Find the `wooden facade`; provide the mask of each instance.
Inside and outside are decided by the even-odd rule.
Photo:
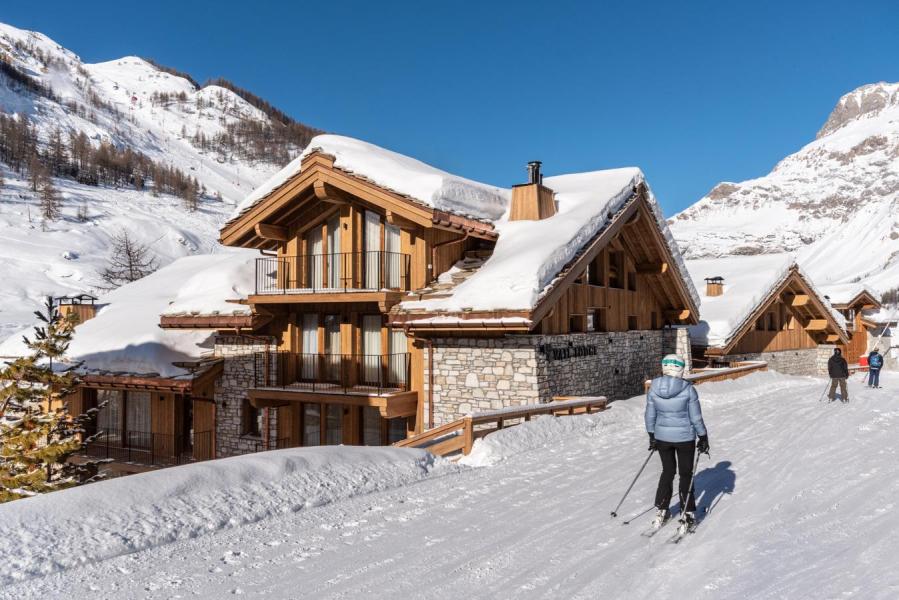
[[[422,314],[396,310],[403,298],[427,296],[437,278],[467,256],[489,257],[498,238],[492,224],[437,210],[334,167],[333,158],[316,151],[305,158],[300,172],[222,228],[221,241],[227,245],[261,249],[271,253],[257,262],[257,291],[247,299],[255,313],[270,316],[270,322],[254,330],[254,335],[274,337],[277,351],[287,355],[293,367],[274,366],[276,383],[260,382],[249,392],[253,406],[278,410],[278,438],[288,445],[301,445],[307,442],[309,418],[320,424],[327,417],[340,425],[341,443],[363,443],[374,438],[374,414],[384,420],[382,440],[392,440],[400,417],[408,435],[424,430],[425,373],[432,337],[502,336],[511,333],[559,334],[592,331],[656,330],[672,324],[696,323],[697,309],[659,227],[642,184],[608,222],[563,269],[533,310],[459,313],[458,325],[436,324],[430,327],[416,323]],[[316,365],[355,356],[368,357],[379,342],[381,355],[408,354],[409,373],[402,389],[370,391],[359,389],[352,373],[341,390],[328,390],[327,376],[299,383],[297,374],[309,365],[316,372],[324,372]],[[542,219],[556,213],[553,191],[535,182],[514,188],[512,212],[515,219]],[[319,442],[327,438],[320,426]]]
[[[867,310],[880,308],[881,303],[867,291],[863,290],[848,302],[844,303],[833,303],[834,308],[840,311],[846,320],[848,330],[850,337],[849,343],[839,345],[849,364],[857,363],[861,357],[867,354],[868,346],[868,329],[864,322],[864,311]]]
[[[820,344],[843,344],[849,341],[847,333],[835,320],[825,300],[817,296],[813,288],[806,281],[795,266],[774,289],[768,291],[765,298],[747,318],[725,346],[706,348],[706,356],[742,355],[817,348]]]

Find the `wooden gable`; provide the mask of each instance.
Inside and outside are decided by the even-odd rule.
[[[532,312],[532,320],[541,333],[566,333],[572,331],[623,331],[633,329],[658,329],[667,324],[697,324],[697,309],[685,281],[674,264],[675,259],[659,228],[653,211],[647,200],[645,188],[641,185],[602,231],[598,232],[594,237],[562,271]]]
[[[814,348],[824,343],[843,344],[848,342],[848,335],[833,316],[825,300],[817,295],[795,266],[788,275],[774,289],[770,290],[765,298],[745,320],[740,328],[725,346],[707,349],[706,354],[713,355],[742,354]]]
[[[380,186],[366,178],[335,168],[333,157],[315,151],[302,161],[300,172],[287,180],[265,197],[225,225],[220,232],[220,242],[225,245],[251,248],[274,249],[289,239],[291,232],[286,228],[292,223],[310,223],[323,213],[353,203],[363,207],[370,207],[385,215],[388,220],[406,228],[417,227],[429,229],[440,229],[489,240],[497,239],[493,224],[435,209],[423,203]]]

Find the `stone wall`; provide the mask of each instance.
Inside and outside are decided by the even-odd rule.
[[[642,393],[644,380],[659,375],[662,355],[675,352],[690,360],[690,343],[686,328],[664,330],[554,335],[511,335],[500,338],[441,338],[433,340],[434,358],[434,387],[433,391],[435,426],[474,412],[549,401],[555,395],[604,395],[612,399],[625,398]],[[425,361],[425,398],[427,403],[428,365]]]
[[[216,336],[214,355],[224,358],[223,373],[216,383],[214,395],[216,406],[216,457],[226,457],[258,451],[263,446],[261,437],[242,435],[243,412],[248,390],[254,386],[255,369],[254,362],[254,353],[266,351],[267,347],[266,342],[245,336]],[[263,409],[263,424],[268,421],[271,441],[277,438],[277,410]]]
[[[826,365],[828,359],[833,350],[833,346],[821,346],[817,348],[758,353],[726,355],[715,359],[715,363],[724,363],[746,361],[767,361],[769,369],[791,375],[817,375],[826,374],[827,370]]]

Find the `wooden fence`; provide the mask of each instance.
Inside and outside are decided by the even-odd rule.
[[[683,377],[695,385],[704,383],[715,382],[740,378],[756,372],[767,371],[768,366],[766,361],[753,361],[751,362],[738,362],[729,367],[723,368],[714,368],[698,369],[693,371],[689,374]],[[644,391],[648,391],[652,380],[646,380],[644,384]]]
[[[436,455],[441,456],[461,451],[465,455],[470,453],[475,439],[507,427],[530,421],[533,416],[540,415],[562,416],[580,414],[588,414],[605,410],[609,400],[605,397],[566,397],[555,397],[553,402],[532,405],[516,406],[469,415],[393,444],[398,447],[423,448]]]

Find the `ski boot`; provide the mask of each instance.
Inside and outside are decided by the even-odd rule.
[[[656,514],[652,522],[652,527],[657,529],[661,527],[670,519],[670,511],[667,509],[658,509]]]
[[[684,513],[679,526],[678,530],[678,534],[682,536],[693,531],[696,525],[695,512],[689,511]]]

